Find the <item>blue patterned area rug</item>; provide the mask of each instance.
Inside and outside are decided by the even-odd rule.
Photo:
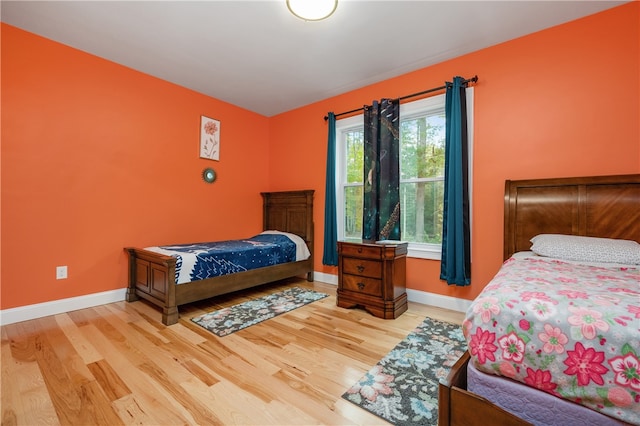
[[[209,313],[190,319],[194,322],[220,337],[227,335],[303,306],[328,296],[328,294],[313,291],[297,287],[293,287],[286,290]]]
[[[437,425],[438,389],[439,380],[445,378],[454,364],[466,350],[466,344],[460,326],[432,319],[427,317],[423,322],[345,393],[341,397],[395,425]]]

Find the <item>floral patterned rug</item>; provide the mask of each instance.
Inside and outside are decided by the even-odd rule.
[[[460,326],[432,319],[427,317],[423,322],[345,393],[341,397],[395,425],[436,425],[438,418],[437,410],[438,402],[437,398],[439,380],[446,378],[452,366],[466,350],[466,344]]]
[[[228,335],[240,330],[326,297],[329,295],[297,287],[292,287],[281,292],[273,294],[192,318],[192,321],[220,337]]]

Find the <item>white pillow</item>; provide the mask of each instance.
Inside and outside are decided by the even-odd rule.
[[[640,265],[640,243],[630,240],[590,237],[556,234],[541,234],[534,237],[530,240],[533,244],[531,250],[538,255],[576,261],[614,263]]]
[[[309,258],[311,254],[307,246],[305,241],[299,236],[295,234],[274,230],[268,230],[261,233],[262,234],[278,234],[287,236],[291,240],[296,244],[296,261],[305,260]]]

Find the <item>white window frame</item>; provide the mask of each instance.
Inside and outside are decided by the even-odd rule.
[[[336,205],[338,241],[344,239],[344,188],[346,184],[343,172],[345,168],[345,140],[342,136],[346,131],[363,128],[363,114],[347,118],[336,120]],[[474,91],[472,87],[466,89],[467,116],[469,169],[469,187],[470,227],[472,219],[472,208],[473,156],[474,112]],[[408,102],[400,105],[400,118],[409,118],[418,114],[422,114],[439,109],[444,109],[445,103],[445,95],[443,94],[412,102]],[[433,244],[410,242],[407,255],[410,257],[437,260],[441,260],[441,244]]]

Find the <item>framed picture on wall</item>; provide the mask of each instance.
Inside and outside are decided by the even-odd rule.
[[[220,143],[220,121],[205,116],[201,116],[200,135],[200,158],[204,158],[219,161]]]

